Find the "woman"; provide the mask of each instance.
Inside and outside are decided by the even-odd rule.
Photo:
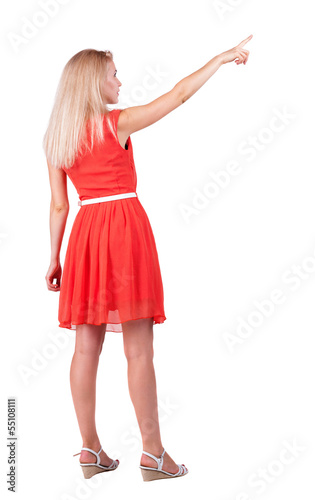
[[[128,384],[142,438],[143,452],[140,461],[140,467],[144,481],[184,476],[189,472],[184,464],[176,464],[163,447],[159,427],[156,382],[153,361],[153,325],[165,322],[163,287],[156,246],[149,220],[136,194],[137,181],[130,135],[156,122],[189,99],[223,64],[234,61],[238,64],[246,64],[250,52],[242,47],[251,39],[252,35],[233,48],[216,56],[201,68],[177,83],[172,90],[145,105],[109,111],[107,104],[117,104],[120,83],[116,75],[117,71],[110,51],[83,50],[72,57],[63,70],[43,145],[47,159],[51,194],[50,216],[51,262],[45,278],[49,291],[60,291],[58,319],[60,327],[76,330],[75,350],[70,369],[71,391],[83,443],[80,455],[80,463],[85,479],[98,473],[117,469],[120,462],[109,457],[102,448],[95,426],[95,401],[97,368],[106,331],[122,332],[125,352],[128,364]],[[69,239],[61,282],[60,250],[69,209],[67,190],[67,175],[78,191],[80,209],[75,218]]]

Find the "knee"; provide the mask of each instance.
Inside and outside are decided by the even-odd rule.
[[[124,351],[126,358],[128,362],[131,361],[135,360],[138,362],[144,361],[145,362],[151,362],[153,361],[154,353],[153,346],[151,345],[149,346],[133,345],[131,346],[126,346],[124,347]]]
[[[79,345],[81,346],[76,346],[75,351],[78,354],[87,356],[94,357],[96,358],[100,356],[102,348],[101,346],[83,346]]]
[[[98,357],[100,355],[105,336],[105,331],[101,331],[98,326],[82,325],[84,326],[78,325],[77,329],[75,349],[76,352],[83,355],[92,356]]]
[[[144,319],[133,320],[123,323],[123,330],[124,352],[128,361],[137,360],[151,361],[154,355],[153,346],[153,318],[142,318]]]
[[[77,342],[75,348],[75,352],[76,352],[82,355],[98,357],[101,353],[102,349],[103,341],[100,340],[90,339],[83,342]]]

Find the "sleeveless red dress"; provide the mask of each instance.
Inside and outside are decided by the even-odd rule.
[[[128,320],[153,317],[153,324],[165,322],[163,286],[155,240],[148,217],[138,197],[81,205],[75,218],[70,234],[61,278],[58,315],[59,327],[75,330],[78,324],[91,324],[98,325],[106,323],[106,331],[122,332],[122,323]],[[113,109],[109,114],[112,129],[104,118],[105,143],[95,144],[91,152],[78,158],[70,169],[64,169],[77,191],[80,200],[122,193],[136,192],[137,180],[131,138],[127,140],[128,149],[123,149],[119,143],[117,133],[117,123],[121,109]]]

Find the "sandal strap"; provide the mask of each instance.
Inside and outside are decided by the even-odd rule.
[[[141,452],[144,454],[152,458],[156,461],[158,465],[157,470],[162,470],[163,463],[164,459],[164,455],[166,450],[163,447],[163,451],[161,457],[159,458],[147,452],[143,451]]]
[[[188,470],[187,467],[182,464],[180,465],[181,464],[176,464],[179,466],[180,470],[180,475],[185,474],[189,471]]]
[[[99,454],[100,454],[102,450],[102,445],[101,447],[98,453],[97,453],[93,450],[89,448],[84,447],[80,450],[82,451],[83,450],[88,451],[96,456],[97,460],[97,462],[92,464],[86,464],[89,465],[100,465],[100,458]],[[75,456],[81,454],[81,452],[80,452],[75,455],[72,456]]]
[[[178,468],[179,466],[179,471],[175,474],[178,475],[182,475],[184,473],[184,469],[182,465],[181,464],[177,464]]]

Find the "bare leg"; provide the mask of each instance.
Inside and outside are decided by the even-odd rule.
[[[153,318],[144,318],[146,319],[133,320],[122,323],[123,331],[124,350],[128,364],[128,384],[130,396],[135,409],[136,415],[142,438],[143,449],[159,458],[163,451],[163,445],[161,440],[158,413],[157,393],[155,373],[153,362],[154,351],[153,350]],[[172,473],[178,472],[179,468],[166,452],[164,456],[163,470]],[[140,464],[147,467],[157,467],[156,461],[142,453]]]
[[[76,336],[75,351],[72,359],[70,371],[70,382],[73,401],[83,443],[81,447],[88,447],[98,452],[101,446],[99,438],[97,434],[95,420],[96,390],[96,378],[99,361],[99,356],[101,352],[104,340],[106,324],[96,325],[83,324],[76,327]],[[80,462],[85,463],[96,463],[96,456],[89,452],[84,450],[80,456]],[[103,450],[100,454],[101,464],[106,466],[110,465],[112,461]]]

